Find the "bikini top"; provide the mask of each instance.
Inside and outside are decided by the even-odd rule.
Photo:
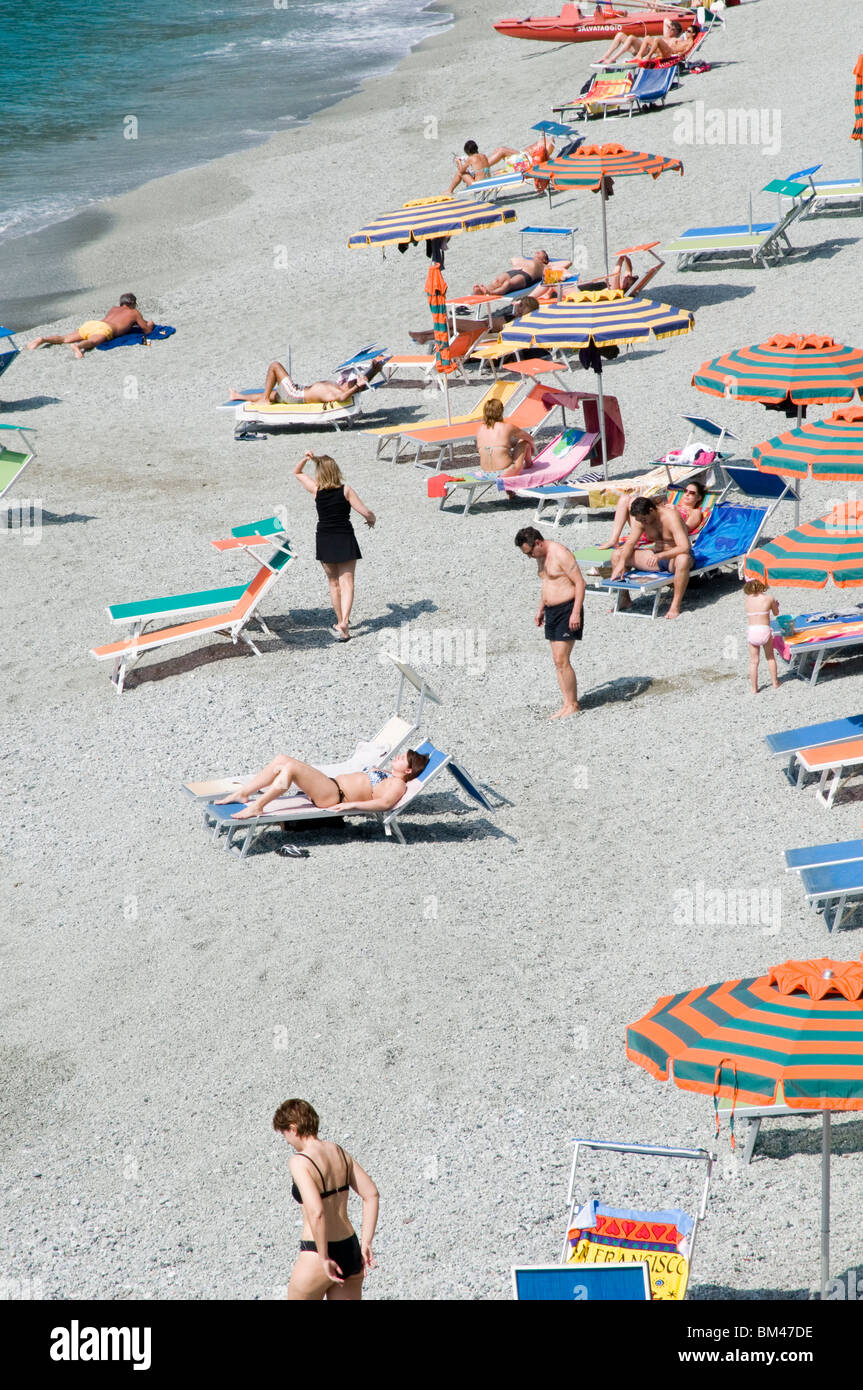
[[[326,1190],[324,1176],[320,1168],[310,1156],[304,1153],[297,1155],[308,1159],[317,1170],[322,1180],[322,1190],[320,1194],[322,1199],[350,1189],[350,1185],[347,1180],[350,1171],[348,1159],[342,1147],[337,1145],[338,1150],[344,1160],[346,1181],[342,1186],[332,1189]],[[302,1204],[302,1197],[296,1182],[292,1181],[291,1193],[295,1201]]]

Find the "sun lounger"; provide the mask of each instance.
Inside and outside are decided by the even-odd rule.
[[[800,873],[805,870],[863,860],[863,840],[857,839],[830,843],[830,844],[785,851],[786,872]]]
[[[654,248],[661,244],[657,241],[624,248],[619,252],[617,256],[631,256],[644,251],[652,257],[654,264],[649,266],[645,273],[635,280],[631,286],[623,292],[625,298],[635,299],[644,293],[650,283],[666,263],[656,254]],[[577,282],[577,289],[581,292],[603,289],[607,286],[607,276],[593,277],[584,275]]]
[[[863,899],[863,858],[801,870],[800,877],[804,892],[810,905],[823,915],[829,931],[837,929],[841,926],[847,912],[852,911]]]
[[[36,452],[31,440],[27,437],[35,432],[34,427],[26,427],[8,423],[0,424],[0,429],[17,433],[20,438],[22,447],[18,449],[9,448],[6,444],[0,443],[0,500],[9,491],[28,466]]]
[[[781,1082],[777,1089],[777,1100],[770,1103],[749,1104],[724,1097],[717,1097],[717,1117],[726,1116],[735,1127],[742,1120],[745,1125],[745,1140],[742,1153],[743,1166],[748,1166],[751,1161],[763,1119],[804,1117],[823,1113],[816,1109],[791,1108],[785,1102],[784,1092]]]
[[[560,1260],[561,1264],[601,1265],[616,1260],[631,1263],[647,1262],[653,1300],[671,1301],[685,1298],[700,1222],[705,1218],[715,1156],[706,1150],[601,1141],[575,1140],[568,1192],[569,1212]],[[597,1197],[578,1197],[576,1190],[576,1170],[582,1151],[659,1159],[694,1161],[705,1165],[705,1178],[696,1215],[690,1215],[679,1207],[648,1210],[641,1206],[613,1206]]]
[[[693,542],[693,564],[690,579],[739,568],[744,558],[756,543],[767,518],[767,509],[725,503],[715,506],[705,526]],[[657,618],[663,590],[673,585],[674,575],[663,572],[631,570],[620,579],[597,578],[594,587],[615,593],[615,612],[628,611],[621,608],[620,599],[625,591],[631,599],[644,595],[653,596],[653,606],[649,616]]]
[[[482,421],[485,403],[493,399],[499,399],[505,406],[522,387],[523,382],[495,381],[486,390],[469,412],[459,415],[453,414],[449,422],[444,418],[418,423],[414,428],[432,430],[447,426]],[[375,458],[385,457],[385,449],[391,442],[393,447],[392,461],[397,462],[406,443],[407,434],[411,427],[404,425],[392,425],[364,431],[377,439]]]
[[[421,727],[426,703],[440,704],[441,700],[426,680],[412,666],[385,652],[401,676],[395,709],[379,730],[368,739],[358,741],[352,753],[339,762],[319,767],[328,776],[334,777],[371,767],[383,767],[408,744]],[[230,794],[249,780],[249,772],[202,781],[191,781],[182,784],[182,791],[194,799],[207,802]],[[417,707],[409,718],[405,718],[404,707],[409,686],[419,695]]]
[[[415,445],[414,463],[439,471],[447,454],[452,462],[455,445],[468,443],[475,438],[482,422],[481,418],[432,428],[427,427],[409,428],[403,430],[403,439]],[[565,427],[565,410],[559,399],[559,393],[552,388],[536,384],[506,417],[515,426],[533,434],[544,424],[555,409],[560,409]],[[422,460],[423,451],[431,449],[437,451],[432,462]]]
[[[4,327],[0,327],[0,377],[6,372],[20,352],[15,342],[12,331]]]
[[[525,494],[524,489],[558,483],[567,478],[588,459],[599,439],[599,435],[573,427],[563,431],[535,457],[529,469],[519,475],[503,478],[498,474],[477,470],[456,476],[438,474],[428,480],[428,497],[439,497],[441,510],[451,496],[456,495],[460,504],[464,501],[462,515],[466,516],[475,502],[491,489],[497,498],[511,492],[519,496],[534,494],[529,491]]]
[[[854,738],[863,738],[863,714],[819,723],[765,736],[765,741],[770,752],[774,755],[788,759],[785,773],[794,786],[801,785],[803,778],[803,768],[797,763],[796,755],[799,751]]]
[[[664,244],[663,251],[677,254],[677,270],[684,270],[703,260],[709,260],[726,253],[737,259],[748,257],[753,265],[758,264],[767,267],[772,260],[777,261],[793,249],[787,234],[790,227],[802,214],[812,194],[805,185],[788,185],[789,189],[796,187],[799,200],[793,202],[779,218],[771,222],[697,227],[688,229],[676,240]]]
[[[771,619],[775,649],[782,659],[787,662],[792,673],[812,685],[816,684],[824,662],[845,652],[853,652],[863,644],[863,605],[857,605],[852,611],[845,613],[811,613],[794,616],[794,632],[790,634],[783,630],[777,619]],[[807,677],[806,666],[811,659],[812,665]]]
[[[804,774],[820,774],[819,783],[815,791],[817,799],[829,809],[833,804],[840,787],[863,769],[863,738],[858,737],[796,751],[795,757]]]
[[[245,858],[258,836],[273,826],[289,823],[302,824],[317,820],[330,820],[339,815],[338,806],[322,809],[315,807],[304,795],[280,798],[270,803],[263,815],[243,820],[232,819],[234,813],[241,808],[238,804],[219,805],[209,804],[204,808],[204,824],[213,831],[214,841],[225,831],[223,847]],[[462,790],[486,810],[494,809],[482,789],[460,764],[428,742],[424,742],[415,750],[429,757],[429,761],[422,773],[408,784],[400,801],[394,808],[382,810],[349,810],[342,815],[374,820],[383,826],[384,832],[402,844],[406,843],[400,822],[401,818],[423,794],[440,772],[447,768]]]
[[[569,110],[581,112],[587,116],[602,115],[604,120],[610,112],[625,112],[631,117],[634,110],[641,111],[656,106],[663,106],[670,90],[678,79],[678,69],[676,64],[661,68],[641,67],[634,65],[598,72],[591,77],[578,97],[560,107],[552,108],[560,114]]]
[[[455,371],[465,383],[470,384],[465,368],[465,360],[473,348],[488,332],[488,325],[478,321],[475,327],[458,332],[449,344],[449,360],[455,364]],[[387,382],[397,375],[403,367],[415,372],[421,372],[426,382],[434,378],[437,358],[432,354],[399,354],[391,356],[386,363],[382,374]]]
[[[660,463],[643,473],[611,481],[602,479],[601,472],[562,483],[522,490],[519,495],[537,498],[537,509],[534,518],[536,522],[557,527],[564,516],[578,509],[579,514],[598,514],[614,511],[621,496],[628,492],[637,493],[647,496],[658,496],[666,492],[669,487],[684,483],[713,466],[692,464],[673,465]],[[549,506],[555,509],[553,519],[549,520],[546,510]]]
[[[253,579],[246,585],[171,595],[143,601],[111,605],[107,611],[113,624],[130,627],[131,631],[124,639],[90,650],[95,659],[114,661],[112,680],[119,696],[123,691],[127,668],[145,652],[208,634],[225,633],[236,644],[240,639],[258,656],[260,652],[245,629],[252,620],[256,621],[264,634],[273,635],[256,609],[294,559],[283,529],[269,533],[269,542],[272,552],[266,559],[255,558],[259,567]],[[215,608],[221,610],[208,617],[185,622],[154,631],[145,630],[150,622],[210,611]],[[251,555],[258,545],[254,531],[250,538],[231,536]],[[253,525],[270,526],[274,518]]]
[[[790,185],[804,180],[811,190],[812,196],[802,216],[801,220],[811,217],[820,211],[829,210],[834,204],[844,207],[851,203],[858,203],[863,212],[863,178],[859,177],[847,179],[829,180],[815,180],[814,176],[823,166],[818,165],[789,174],[787,181]]]

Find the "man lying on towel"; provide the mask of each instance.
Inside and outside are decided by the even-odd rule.
[[[121,337],[137,329],[146,336],[156,327],[153,321],[145,321],[138,310],[136,296],[131,293],[121,295],[119,305],[111,307],[102,320],[86,321],[75,331],[66,335],[51,335],[38,337],[26,346],[31,350],[46,346],[69,344],[77,358],[81,358],[87,352],[114,338]]]
[[[542,280],[545,268],[549,265],[549,255],[544,249],[535,250],[531,258],[511,257],[512,270],[502,272],[487,284],[474,284],[473,294],[506,294],[521,291]]]
[[[380,373],[386,359],[379,356],[373,360],[365,372],[356,366],[346,368],[338,374],[336,381],[318,381],[304,387],[295,383],[283,365],[277,361],[271,362],[267,370],[264,391],[260,393],[244,393],[233,390],[230,399],[239,401],[244,400],[256,403],[339,403],[368,388],[371,381]]]
[[[612,580],[621,579],[629,568],[665,573],[673,575],[673,600],[666,617],[672,619],[679,618],[681,603],[687,587],[693,562],[691,543],[680,513],[676,507],[649,497],[635,497],[630,508],[630,535],[613,557],[611,575]],[[630,607],[631,599],[626,592],[621,592],[620,608]],[[643,536],[648,539],[649,544],[637,549]]]

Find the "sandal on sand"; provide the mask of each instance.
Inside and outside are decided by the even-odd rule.
[[[299,846],[295,844],[288,843],[279,847],[277,853],[283,857],[296,858],[306,858],[310,857],[310,853],[308,849]]]
[[[345,635],[336,625],[331,625],[329,630],[338,640],[343,642],[351,640],[349,635]]]

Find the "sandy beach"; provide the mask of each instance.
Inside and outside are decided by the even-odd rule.
[[[312,381],[369,341],[408,353],[408,329],[428,326],[424,251],[347,250],[347,236],[380,212],[445,190],[463,142],[528,144],[532,125],[581,88],[597,46],[516,43],[492,32],[506,0],[446,0],[455,23],[420,45],[392,74],[262,147],[154,182],[3,252],[0,299],[20,339],[72,329],[133,289],[145,316],[177,328],[168,342],[73,358],[67,348],[23,354],[0,382],[3,420],[36,426],[38,453],[16,492],[42,504],[41,533],[4,530],[3,775],[5,806],[3,1065],[7,1279],[35,1281],[44,1299],[270,1299],[283,1296],[300,1233],[284,1148],[269,1121],[286,1096],[304,1096],[377,1181],[383,1199],[369,1299],[508,1299],[511,1264],[554,1262],[564,1235],[572,1136],[711,1147],[719,1157],[688,1296],[695,1299],[806,1299],[817,1285],[820,1122],[806,1117],[767,1125],[749,1168],[715,1131],[712,1101],[656,1082],[625,1058],[623,1031],[664,993],[763,971],[784,959],[860,956],[859,930],[829,934],[785,869],[781,850],[859,834],[859,783],[829,811],[785,781],[763,735],[858,710],[861,661],[828,668],[815,688],[791,678],[750,698],[742,598],[736,578],[692,585],[678,623],[610,615],[608,600],[588,593],[584,640],[574,650],[584,717],[547,723],[559,700],[547,644],[535,627],[536,569],[512,544],[532,507],[493,501],[466,519],[426,498],[426,470],[378,460],[362,427],[438,415],[439,398],[401,387],[375,391],[354,428],[234,442],[231,413],[215,409],[233,387],[256,386],[271,358],[290,355],[295,377]],[[682,158],[685,177],[619,180],[608,209],[610,250],[721,222],[773,216],[767,181],[820,162],[826,176],[853,177],[860,151],[849,139],[856,48],[842,0],[822,0],[815,33],[807,0],[761,0],[727,11],[727,29],[704,49],[711,71],[687,77],[661,111],[576,125],[589,138]],[[732,264],[678,273],[670,256],[650,295],[696,314],[696,332],[623,354],[605,370],[605,389],[620,401],[628,444],[612,473],[634,472],[686,438],[681,413],[705,413],[735,432],[742,457],[787,424],[762,406],[710,399],[689,386],[694,368],[715,354],[780,333],[822,333],[859,347],[860,216],[834,215],[796,223],[791,257],[769,270]],[[397,691],[385,650],[408,653],[441,695],[422,732],[500,795],[495,813],[475,809],[445,775],[405,824],[406,848],[359,822],[303,835],[309,859],[283,859],[271,843],[241,863],[212,844],[182,781],[261,767],[276,751],[329,762],[384,723]],[[260,659],[220,638],[142,658],[119,699],[89,648],[112,639],[108,603],[246,581],[248,559],[212,550],[210,539],[283,508],[298,559],[267,603]],[[334,642],[326,583],[314,556],[315,505],[290,474],[305,449],[331,453],[379,522],[360,539],[354,641]],[[598,199],[579,191],[517,201],[518,224],[451,240],[445,278],[458,293],[506,266],[528,224],[575,225],[590,268],[602,269]],[[833,1126],[833,1276],[862,1264],[863,1120]],[[770,146],[681,143],[681,112],[758,107]],[[699,1175],[608,1166],[594,1173],[644,1206],[692,1205]],[[680,908],[698,889],[755,891],[771,902],[770,919],[703,924]],[[782,590],[783,613],[849,605],[857,594]],[[565,545],[596,545],[610,530],[605,517],[560,528]],[[805,483],[803,517],[823,515],[840,488]],[[467,411],[483,387],[455,385],[453,408]],[[442,632],[456,633],[475,660],[456,660]],[[592,389],[577,369],[563,384]],[[794,522],[785,506],[771,533]]]

